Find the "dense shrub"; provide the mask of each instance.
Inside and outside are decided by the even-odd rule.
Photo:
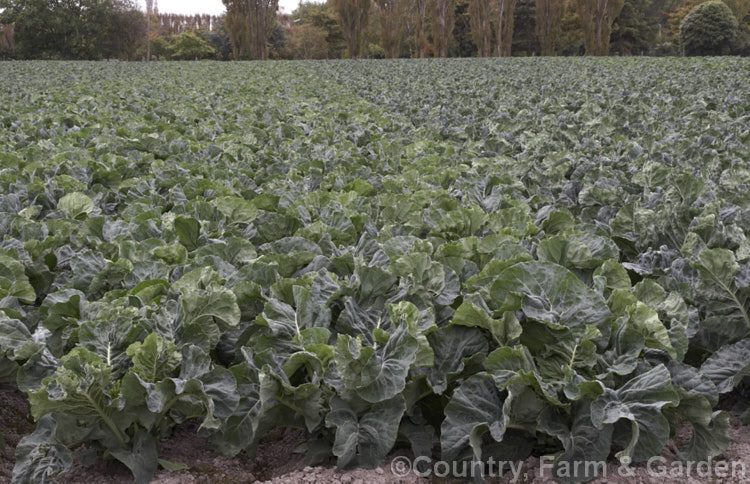
[[[202,38],[193,32],[184,32],[175,36],[172,40],[171,47],[173,59],[182,60],[197,60],[215,57],[216,51]]]
[[[692,9],[683,20],[680,27],[680,42],[685,55],[726,55],[730,53],[730,49],[738,31],[738,23],[730,8],[724,2],[713,0],[701,4]]]

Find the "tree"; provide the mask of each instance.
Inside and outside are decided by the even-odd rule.
[[[332,0],[333,7],[338,16],[342,31],[347,44],[347,53],[349,58],[359,58],[362,56],[369,15],[371,0]]]
[[[268,54],[267,58],[274,59],[279,59],[283,58],[283,53],[288,51],[288,44],[289,42],[287,30],[278,21],[274,23],[274,28],[268,40]]]
[[[278,0],[248,0],[249,5],[248,20],[250,24],[250,31],[251,53],[254,59],[261,60],[266,60],[268,52],[267,45],[270,37],[276,27],[276,16],[278,9]]]
[[[183,32],[173,37],[172,44],[172,58],[179,60],[196,60],[214,57],[216,52],[206,41],[193,32]]]
[[[614,23],[611,35],[611,52],[621,55],[632,55],[644,52],[648,50],[650,44],[655,43],[655,23],[653,18],[649,16],[647,11],[651,4],[651,0],[625,0],[623,8]]]
[[[492,14],[492,3],[487,0],[469,0],[469,13],[472,38],[477,48],[479,57],[491,57],[492,26],[491,18]]]
[[[695,7],[706,0],[681,0],[678,4],[674,6],[666,12],[668,27],[666,34],[667,38],[679,46],[680,25],[687,14]]]
[[[536,0],[536,9],[535,13],[536,25],[536,30],[541,48],[541,55],[546,56],[555,55],[557,41],[559,37],[561,28],[561,22],[564,11],[564,0]]]
[[[328,43],[326,40],[327,31],[309,24],[293,25],[289,32],[290,41],[289,46],[293,58],[298,59],[323,59],[327,57],[329,49]]]
[[[449,44],[455,24],[455,14],[456,6],[454,0],[431,0],[431,15],[433,43],[435,47],[437,57],[447,57]]]
[[[248,15],[248,3],[245,1],[222,0],[226,8],[225,23],[229,38],[232,45],[233,59],[238,60],[242,59],[249,55],[250,45],[250,28],[249,24],[246,20]]]
[[[216,51],[217,59],[227,61],[232,58],[232,46],[223,20],[219,20],[215,23],[212,22],[210,31],[205,32],[204,37],[208,44]]]
[[[680,43],[686,55],[725,55],[729,53],[733,41],[737,34],[738,23],[731,9],[723,2],[716,0],[711,0],[697,6],[689,12],[682,21],[680,29]]]
[[[584,35],[583,36],[582,22],[579,11],[576,5],[576,0],[564,0],[565,5],[563,15],[560,24],[560,33],[558,38],[556,52],[561,55],[566,56],[577,56],[585,54]]]
[[[290,20],[293,25],[303,25],[308,24],[323,30],[326,32],[326,41],[329,47],[327,57],[332,58],[340,58],[345,54],[346,44],[341,27],[336,14],[328,3],[319,3],[308,1],[302,1],[297,8],[292,12]]]
[[[167,37],[163,36],[156,36],[152,38],[151,45],[151,54],[158,60],[165,59],[169,59],[172,54],[172,47]]]
[[[14,29],[13,25],[4,25],[0,24],[0,59],[3,58],[8,57],[13,54],[14,48]]]
[[[378,10],[380,25],[380,31],[381,45],[385,52],[386,57],[391,58],[396,58],[398,57],[401,40],[401,36],[403,29],[403,20],[407,0],[375,0]]]
[[[251,58],[258,60],[266,60],[268,56],[268,42],[276,26],[276,16],[278,9],[278,0],[222,0],[227,10],[226,25],[232,43],[235,59],[240,59],[249,54]]]
[[[496,55],[499,57],[509,57],[511,53],[514,25],[514,14],[517,0],[496,0],[497,5],[496,10],[497,19],[496,48]]]
[[[143,38],[146,34],[146,25],[144,25],[142,12],[135,9],[123,10],[118,9],[113,12],[110,19],[107,36],[99,47],[103,57],[110,58],[118,58],[130,61],[135,59],[138,49],[142,44]]]
[[[532,56],[540,54],[540,45],[536,30],[536,0],[517,0],[515,11],[513,16],[514,20],[512,44],[512,49],[513,55]]]
[[[409,10],[412,14],[411,16],[413,26],[414,40],[414,57],[421,58],[425,58],[428,43],[427,34],[427,11],[429,0],[410,0]]]
[[[118,22],[128,22],[141,13],[125,13],[137,11],[133,0],[37,0],[9,1],[5,0],[0,5],[3,9],[0,23],[13,24],[16,51],[21,58],[94,59],[120,55],[121,51],[113,50],[114,38]],[[130,36],[126,40],[128,45],[122,49],[133,52],[133,42],[141,41]]]
[[[471,57],[476,51],[476,46],[474,43],[471,28],[471,17],[469,13],[470,0],[455,0],[455,23],[453,31],[453,39],[449,47],[449,55],[457,57]]]
[[[148,63],[151,59],[151,25],[153,12],[154,0],[145,0],[146,4],[146,11],[147,37],[146,36],[147,41],[146,60]]]
[[[609,54],[610,35],[612,28],[612,24],[619,14],[624,4],[624,0],[575,0],[576,5],[581,18],[584,36],[584,42],[586,55],[593,56],[605,56]]]
[[[745,18],[750,14],[750,0],[723,0],[726,5],[730,8],[738,23],[742,23]]]
[[[670,39],[679,45],[680,28],[683,20],[691,10],[704,2],[706,0],[683,0],[666,11],[667,20],[669,27],[667,34]],[[750,12],[750,0],[722,0],[732,11],[740,26],[743,22]]]

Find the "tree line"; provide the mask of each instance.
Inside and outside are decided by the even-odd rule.
[[[164,60],[169,59],[201,59],[236,60],[354,58],[438,57],[564,55],[681,55],[689,45],[699,45],[698,54],[729,53],[747,55],[750,51],[750,0],[723,0],[725,23],[717,24],[712,9],[698,8],[706,0],[329,0],[322,2],[303,1],[292,14],[280,14],[277,0],[222,0],[227,12],[221,16],[198,15],[186,16],[159,12],[157,0],[146,0],[146,12],[139,10],[134,0],[0,0],[0,58]],[[692,13],[709,17],[712,29],[727,33],[716,48],[701,33],[679,36],[686,17]],[[705,28],[706,20],[686,22],[692,28]]]
[[[334,33],[330,27],[331,23],[322,24],[319,19],[326,15],[337,19],[346,45],[345,54],[349,57],[447,57],[452,56],[507,57],[513,55],[679,55],[685,50],[680,41],[680,28],[686,15],[707,0],[330,0],[322,4],[304,2],[295,14],[292,32],[308,23],[318,28],[317,35],[329,42]],[[743,55],[750,54],[750,0],[724,0],[737,22],[736,34],[725,39],[727,44],[710,53],[732,53]],[[319,52],[319,57],[331,57],[330,53]]]

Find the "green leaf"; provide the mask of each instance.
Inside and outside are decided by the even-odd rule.
[[[107,365],[111,366],[115,374],[120,375],[124,373],[130,365],[130,360],[126,352],[129,346],[143,336],[143,330],[140,326],[140,315],[136,309],[113,304],[105,304],[93,320],[87,321],[78,328],[78,341],[80,346],[98,355]]]
[[[596,263],[590,250],[583,242],[574,237],[556,235],[540,242],[537,252],[539,261],[551,262],[567,268],[574,268],[578,267],[589,268],[595,267]]]
[[[697,462],[708,461],[724,453],[731,443],[729,413],[722,411],[717,411],[712,413],[710,423],[706,425],[694,424],[691,438],[687,445],[680,450],[679,457],[686,462]]]
[[[392,324],[397,328],[402,326],[406,327],[409,333],[417,342],[418,348],[413,367],[434,367],[435,355],[427,336],[435,330],[434,317],[431,308],[424,311],[421,315],[419,309],[412,303],[403,301],[397,304],[388,304],[386,308]],[[376,328],[375,332],[381,332],[380,328]],[[387,338],[391,337],[386,332]]]
[[[143,305],[148,305],[162,296],[167,294],[170,286],[167,280],[163,279],[153,279],[149,280],[143,281],[130,290],[130,294],[137,297]]]
[[[638,331],[632,328],[629,323],[629,317],[623,316],[617,320],[613,334],[613,341],[611,345],[605,352],[602,358],[606,364],[605,369],[606,373],[614,373],[620,375],[629,375],[636,369],[638,362],[645,345],[645,337]],[[597,376],[603,380],[607,374],[601,374]]]
[[[697,288],[699,296],[706,310],[706,316],[701,325],[701,331],[704,335],[699,335],[700,340],[706,340],[713,350],[725,344],[735,342],[750,335],[750,316],[748,316],[748,300],[744,291],[737,288],[735,280],[739,267],[732,252],[725,249],[712,249],[701,252],[697,261],[692,264],[701,276],[701,281]]]
[[[294,286],[293,291],[297,313],[295,317],[299,329],[303,329],[317,327],[329,327],[332,317],[328,302],[339,288],[338,284],[332,279],[326,269],[321,269],[315,276],[309,289],[301,286]]]
[[[411,365],[416,359],[418,344],[415,338],[410,335],[407,327],[401,326],[391,336],[386,344],[379,347],[363,346],[360,337],[352,338],[344,333],[339,335],[335,346],[334,357],[344,385],[347,389],[353,391],[367,402],[374,403],[390,399],[399,394],[404,389],[408,372]]]
[[[600,335],[595,328],[590,328],[586,331],[573,333],[561,337],[547,344],[544,349],[538,356],[538,366],[541,374],[548,380],[564,380],[571,372],[575,372],[586,375],[592,375],[598,357],[597,350],[594,340]]]
[[[30,283],[25,271],[24,265],[19,261],[0,253],[0,300],[6,297],[14,297],[26,304],[33,304],[36,299],[36,294],[33,287]]]
[[[550,213],[546,220],[541,224],[541,228],[546,232],[553,234],[561,233],[574,228],[575,224],[575,220],[568,210],[555,210]]]
[[[522,328],[514,313],[509,311],[504,313],[502,319],[493,319],[486,310],[480,308],[470,301],[466,301],[461,304],[456,311],[450,324],[471,327],[479,327],[489,332],[497,344],[502,345],[506,345],[520,337],[522,332]]]
[[[195,250],[197,248],[201,230],[200,222],[192,217],[183,215],[177,215],[174,220],[174,226],[179,242],[189,251]]]
[[[653,348],[658,348],[666,350],[672,358],[677,358],[677,353],[672,345],[668,330],[664,325],[659,318],[658,313],[642,302],[637,301],[633,307],[630,315],[629,326],[634,329],[640,332],[645,338],[646,346]]]
[[[335,439],[332,451],[337,457],[337,468],[342,469],[356,466],[370,469],[377,468],[395,443],[401,418],[405,410],[404,400],[400,395],[374,404],[363,412],[357,412],[343,399],[335,397],[331,400],[331,409],[326,419],[326,426],[330,428],[335,427]]]
[[[56,437],[57,424],[51,416],[47,415],[38,420],[36,429],[30,434],[22,437],[15,450],[15,465],[13,469],[12,484],[19,484],[53,483],[58,476],[68,470],[72,464],[72,454],[69,449],[62,445]]]
[[[717,351],[712,354],[702,365],[700,369],[701,373],[709,378],[716,386],[720,393],[726,393],[731,391],[746,376],[750,376],[750,339],[746,339],[736,343],[725,345]]]
[[[260,389],[259,393],[260,407],[253,426],[254,433],[263,435],[263,431],[281,424],[286,425],[295,424],[312,432],[318,427],[323,420],[326,412],[326,395],[318,383],[303,383],[293,386],[284,373],[278,373],[265,366],[260,374]]]
[[[257,210],[253,202],[237,197],[218,197],[211,202],[216,206],[218,211],[222,213],[227,219],[229,223],[238,224],[238,223],[247,224],[251,222],[256,218]]]
[[[296,335],[301,335],[301,332],[304,328],[300,324],[297,313],[292,306],[284,302],[271,297],[266,303],[262,313],[258,316],[257,323],[269,327],[274,334],[279,334],[284,335],[288,338],[292,338]]]
[[[567,416],[559,408],[547,407],[541,414],[539,420],[539,430],[559,439],[563,447],[564,451],[556,457],[553,464],[552,475],[560,482],[586,482],[606,474],[605,466],[610,454],[614,426],[609,424],[605,425],[601,428],[595,427],[591,419],[590,401],[584,400],[575,403],[572,408],[572,417],[569,425]],[[604,463],[601,467],[596,463]]]
[[[242,361],[230,369],[236,381],[236,391],[239,397],[237,407],[231,416],[222,421],[221,427],[214,437],[214,442],[222,453],[229,456],[234,456],[251,445],[255,439],[256,419],[261,410],[260,385],[260,377],[251,352],[248,348],[242,348]]]
[[[136,484],[146,484],[150,482],[158,469],[158,464],[156,440],[143,429],[139,429],[134,435],[131,446],[127,449],[116,449],[111,451],[112,456],[124,464],[131,470]]]
[[[157,335],[152,333],[141,343],[136,342],[130,345],[127,349],[127,355],[132,359],[133,365],[133,371],[139,375],[144,381],[153,383],[173,375],[173,374],[180,365],[182,360],[182,355],[175,344]]]
[[[491,299],[502,310],[521,310],[530,318],[572,328],[584,325],[592,325],[598,327],[604,335],[608,335],[610,325],[614,318],[601,295],[591,290],[573,274],[559,265],[542,262],[525,262],[514,265],[502,272],[490,290]]]
[[[0,316],[0,357],[4,356],[10,360],[14,360],[23,358],[28,350],[26,348],[30,345],[34,344],[31,334],[26,326],[21,321],[14,319],[7,319]]]
[[[188,251],[184,245],[180,244],[172,244],[153,248],[151,253],[156,257],[171,265],[177,265],[185,263],[188,255]]]
[[[398,433],[408,441],[415,457],[424,456],[431,456],[433,447],[436,441],[435,429],[429,425],[420,425],[413,423],[407,418],[403,418]]]
[[[539,370],[528,348],[519,345],[515,347],[500,347],[489,354],[484,363],[486,371],[493,379],[498,390],[502,391],[513,385],[528,386],[543,395],[547,401],[555,405],[565,405],[560,400],[558,393],[563,383],[554,379],[545,379]],[[563,374],[567,377],[573,371],[569,370]]]
[[[631,281],[626,269],[616,261],[611,259],[606,261],[594,271],[594,276],[600,276],[605,278],[605,287],[611,290],[620,289],[625,290],[629,290],[631,286]]]
[[[216,287],[212,287],[206,290],[198,290],[189,292],[182,297],[182,303],[188,324],[199,324],[205,321],[217,322],[221,324],[225,327],[235,327],[239,324],[241,313],[235,295],[231,290]]]
[[[62,210],[68,218],[75,219],[82,219],[87,217],[94,209],[94,205],[93,200],[84,194],[79,192],[73,192],[66,195],[59,199],[57,206],[58,210]]]
[[[160,466],[167,471],[172,472],[191,469],[188,465],[180,462],[175,462],[164,459],[159,458],[158,461],[159,466]]]
[[[64,290],[48,294],[42,303],[40,310],[41,315],[45,318],[43,323],[46,328],[53,332],[64,332],[70,328],[78,325],[82,307],[85,305],[85,296],[81,291],[70,289]]]
[[[481,333],[473,329],[459,326],[451,326],[441,328],[426,337],[434,352],[434,363],[426,372],[430,386],[436,394],[443,394],[448,387],[449,383],[459,376],[466,366],[467,360],[475,358],[484,358],[488,352],[489,346],[486,337]]]
[[[618,435],[617,441],[624,444],[624,449],[616,454],[621,461],[642,462],[655,455],[659,455],[669,438],[670,426],[662,411],[666,407],[676,407],[679,402],[679,397],[671,383],[670,375],[666,367],[660,365],[636,377],[615,390],[607,388],[602,396],[592,403],[591,410],[591,419],[596,429],[603,429],[606,424],[614,424],[623,418],[631,422],[630,435]]]
[[[62,358],[62,366],[58,368],[54,376],[45,378],[40,389],[29,393],[32,416],[38,420],[47,414],[54,413],[78,417],[82,421],[78,424],[83,427],[105,429],[101,439],[111,448],[124,447],[128,439],[124,431],[136,417],[128,412],[122,412],[118,406],[116,395],[118,384],[112,378],[111,368],[104,364],[98,356],[84,349],[76,348]]]
[[[704,374],[697,369],[672,360],[668,367],[675,387],[680,397],[680,402],[675,412],[693,425],[691,439],[685,447],[681,449],[679,455],[682,460],[689,461],[700,461],[709,460],[725,452],[730,442],[729,425],[728,415],[724,412],[711,410],[719,403],[719,392],[713,382]]]
[[[491,378],[485,374],[477,374],[466,380],[454,393],[445,410],[445,419],[441,426],[441,435],[440,439],[442,456],[444,460],[451,462],[460,460],[465,457],[467,447],[472,448],[468,456],[478,461],[482,461],[482,447],[483,435],[488,431],[495,441],[501,441],[505,432],[507,424],[503,411],[503,402]]]
[[[634,295],[658,313],[659,319],[664,323],[669,325],[668,332],[671,345],[675,351],[674,355],[677,360],[682,360],[688,349],[688,340],[687,331],[690,319],[687,305],[678,292],[667,293],[665,289],[651,279],[647,279],[637,284],[634,290]]]

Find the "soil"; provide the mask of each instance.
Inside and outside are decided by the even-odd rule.
[[[15,459],[14,454],[15,447],[23,436],[33,432],[35,425],[30,419],[28,401],[25,395],[14,386],[0,384],[0,434],[5,441],[5,447],[0,454],[0,482],[10,482]]]
[[[211,450],[210,442],[196,435],[197,424],[189,423],[179,427],[171,437],[160,444],[159,451],[160,458],[187,465],[189,469],[174,471],[161,470],[153,482],[159,484],[245,483],[260,482],[271,484],[323,483],[340,484],[417,484],[432,482],[447,484],[459,482],[453,479],[435,477],[421,478],[411,472],[403,478],[390,471],[394,459],[411,457],[407,451],[395,451],[377,469],[340,472],[334,469],[332,460],[318,467],[305,467],[303,455],[295,451],[305,440],[305,434],[291,429],[279,429],[271,433],[262,441],[257,454],[253,460],[244,455],[233,458],[222,457]],[[735,478],[701,477],[694,469],[691,476],[669,477],[670,466],[676,459],[677,448],[683,446],[691,437],[690,426],[684,425],[679,427],[676,435],[662,453],[663,460],[658,469],[666,469],[667,476],[650,475],[645,467],[634,467],[623,470],[617,463],[609,463],[605,478],[596,479],[595,483],[686,484],[750,483],[750,428],[732,418],[731,443],[726,453],[714,460],[714,469],[718,469],[717,462],[740,462],[745,468],[745,477],[735,474]],[[33,431],[34,425],[29,416],[26,396],[13,385],[0,385],[0,432],[5,439],[5,449],[0,455],[0,483],[10,481],[14,460],[14,449],[21,437]],[[98,460],[88,468],[76,462],[59,483],[115,484],[132,482],[128,469],[117,461]],[[523,462],[517,483],[554,483],[548,472],[542,473],[538,457],[530,457]],[[504,476],[486,480],[495,483],[513,483],[513,475],[507,472]]]
[[[726,452],[714,459],[711,465],[713,475],[707,475],[704,468],[699,469],[695,467],[690,470],[686,467],[672,471],[680,462],[677,458],[677,449],[685,446],[690,440],[692,433],[691,426],[687,424],[680,425],[675,435],[662,451],[661,459],[653,464],[650,472],[646,465],[621,466],[618,462],[610,462],[603,476],[590,482],[594,484],[709,484],[743,484],[750,483],[750,427],[741,425],[738,419],[732,417],[730,432],[731,442]],[[542,472],[539,457],[530,457],[524,461],[521,472],[524,478],[517,482],[540,484],[549,484],[557,482],[549,475],[550,471]],[[512,476],[506,476],[493,482],[504,483],[512,483]],[[724,462],[727,467],[725,478],[719,477]],[[733,474],[732,463],[737,463]]]

